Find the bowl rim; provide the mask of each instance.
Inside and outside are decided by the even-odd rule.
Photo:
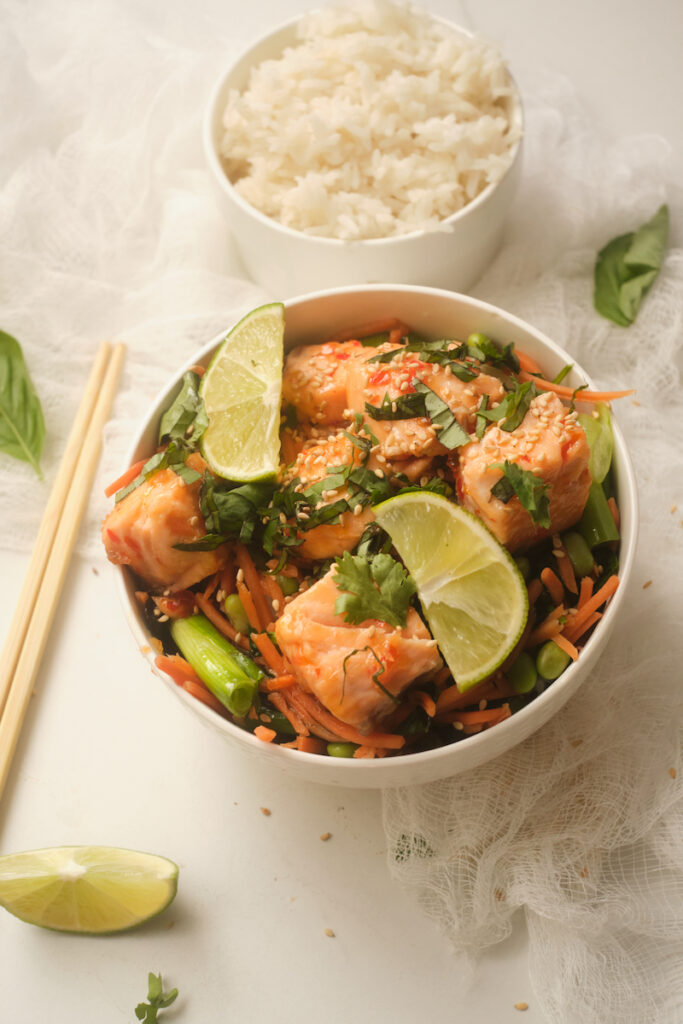
[[[620,584],[610,601],[597,628],[583,647],[580,659],[569,665],[562,675],[524,707],[496,726],[495,735],[501,740],[513,730],[517,731],[531,717],[549,704],[558,703],[558,712],[576,685],[575,679],[597,657],[607,640],[625,597],[635,558],[638,529],[638,496],[634,468],[619,424],[613,418],[614,450],[618,459],[619,485],[627,496],[629,532],[621,537],[619,567]],[[130,581],[126,566],[118,566],[116,583],[126,619],[140,650],[154,672],[191,710],[213,726],[261,754],[267,746],[269,756],[284,768],[301,766],[302,752],[262,742],[251,733],[217,714],[179,687],[154,664],[156,653],[149,645],[150,637],[129,589]],[[428,765],[445,757],[450,763],[449,770],[438,777],[448,777],[468,768],[456,766],[460,749],[464,758],[491,743],[492,730],[485,730],[459,741],[428,750],[379,759],[332,758],[323,754],[306,754],[306,765],[323,768],[319,781],[325,783],[332,759],[336,774],[375,775],[374,789],[396,782],[383,783],[384,776],[394,776],[400,764],[408,774],[412,765]],[[488,302],[463,294],[426,286],[369,284],[345,286],[307,293],[285,300],[285,309],[334,296],[362,293],[396,292],[459,300],[486,314],[492,314],[530,334],[545,347],[565,361],[589,387],[594,386],[591,378],[561,346],[526,321]],[[158,419],[184,373],[211,353],[225,338],[232,323],[191,356],[158,392],[150,406],[151,411],[136,432],[126,455],[125,469],[139,459],[138,450],[151,424]],[[517,744],[501,744],[500,754]],[[543,720],[530,730],[528,736],[543,724]],[[566,689],[570,691],[563,701],[560,697]],[[488,760],[472,758],[476,764]]]
[[[337,249],[359,247],[379,248],[389,245],[399,245],[440,234],[446,235],[453,232],[461,221],[484,205],[509,177],[520,160],[525,132],[524,106],[520,89],[506,62],[504,62],[512,88],[513,107],[510,117],[511,123],[519,127],[520,135],[512,149],[509,165],[499,180],[489,184],[475,197],[432,229],[420,229],[403,234],[367,239],[341,239],[333,237],[313,235],[290,227],[263,213],[241,196],[230,180],[223,167],[214,135],[214,127],[220,114],[219,104],[224,105],[223,96],[228,80],[253,51],[267,42],[291,31],[306,17],[321,9],[317,8],[287,20],[253,41],[220,73],[211,90],[203,118],[202,137],[205,157],[215,180],[224,195],[247,215],[263,225],[290,239],[296,239]],[[476,33],[446,18],[431,13],[431,19],[469,38],[478,38]]]

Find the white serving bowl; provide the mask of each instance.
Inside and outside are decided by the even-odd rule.
[[[205,154],[240,255],[251,278],[274,295],[283,296],[345,285],[386,282],[413,284],[467,291],[491,262],[500,245],[507,215],[515,194],[521,171],[521,138],[515,147],[510,167],[498,182],[487,187],[471,202],[444,221],[449,231],[419,231],[401,236],[351,242],[333,238],[314,237],[287,227],[260,212],[240,196],[227,177],[219,153],[223,114],[231,89],[244,90],[251,70],[265,60],[278,57],[286,47],[297,42],[296,29],[299,19],[295,19],[260,39],[221,75],[213,90],[205,114],[203,135]],[[516,88],[510,111],[512,123],[521,130],[523,125],[522,100]],[[464,35],[472,34],[443,19],[435,19]]]
[[[275,770],[290,773],[309,781],[355,787],[374,788],[422,783],[460,773],[490,760],[528,737],[550,719],[589,676],[608,639],[625,596],[634,559],[637,531],[637,493],[632,465],[621,432],[615,422],[613,460],[621,519],[620,586],[577,661],[532,702],[495,727],[438,749],[374,760],[352,760],[304,753],[267,744],[208,709],[155,668],[148,629],[134,593],[136,586],[128,570],[118,568],[120,593],[125,613],[135,638],[150,666],[181,702],[249,755],[268,760]],[[551,377],[574,359],[539,331],[514,316],[484,302],[455,293],[428,288],[393,285],[343,288],[302,296],[286,302],[285,349],[330,337],[342,329],[390,316],[398,317],[419,333],[437,337],[466,338],[471,332],[480,331],[503,343],[512,342],[537,361]],[[126,465],[130,465],[154,451],[160,418],[176,393],[182,374],[194,364],[205,364],[232,325],[227,324],[225,333],[214,339],[172,375],[171,380],[158,397],[132,445]],[[576,364],[566,380],[570,387],[592,382]]]

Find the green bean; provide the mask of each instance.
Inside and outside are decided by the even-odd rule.
[[[243,717],[252,705],[258,689],[258,682],[264,675],[254,663],[238,650],[202,615],[195,615],[188,618],[174,620],[171,627],[172,637],[181,652],[213,695],[235,716]]]
[[[611,541],[619,540],[619,533],[611,513],[602,486],[594,481],[591,485],[587,502],[581,519],[578,525],[578,529],[589,548],[594,549],[597,545]]]
[[[507,671],[507,677],[516,694],[525,694],[531,691],[535,687],[537,680],[537,673],[536,666],[532,657],[523,651]]]
[[[515,559],[517,566],[524,580],[528,581],[531,574],[531,567],[530,560],[525,556],[517,556]]]
[[[580,577],[589,575],[593,570],[595,564],[593,556],[591,551],[583,537],[575,531],[571,531],[561,535],[562,543],[568,555],[576,574]]]
[[[554,641],[550,640],[543,645],[537,653],[536,658],[536,668],[539,674],[546,680],[553,680],[559,677],[566,668],[571,660],[570,656],[563,651]]]
[[[244,635],[248,635],[249,631],[249,622],[241,600],[238,594],[229,594],[225,599],[224,604],[225,614],[236,631]]]
[[[295,578],[287,576],[278,573],[275,578],[281,589],[284,596],[290,596],[297,592],[299,585],[299,581]]]
[[[354,752],[357,748],[357,745],[349,742],[332,742],[327,744],[327,752],[329,756],[336,757],[349,758],[353,757]]]

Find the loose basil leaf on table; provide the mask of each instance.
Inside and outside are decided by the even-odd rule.
[[[635,231],[619,236],[612,240],[599,252],[595,267],[594,282],[594,306],[599,314],[621,326],[629,326],[635,320],[643,299],[659,272],[666,250],[668,241],[669,215],[668,206],[662,205],[652,219]]]
[[[16,339],[0,329],[0,451],[32,465],[38,475],[42,479],[40,463],[45,437],[45,426],[42,407],[31,380],[20,345]]]

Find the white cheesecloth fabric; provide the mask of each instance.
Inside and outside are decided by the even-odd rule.
[[[667,143],[658,138],[627,139],[609,147],[595,132],[567,82],[516,71],[525,96],[527,121],[524,180],[503,250],[474,292],[534,323],[569,350],[601,386],[638,388],[637,401],[620,401],[617,415],[634,458],[641,497],[641,537],[633,579],[620,622],[597,669],[565,709],[539,733],[495,762],[451,780],[383,794],[390,869],[442,928],[459,957],[455,968],[465,972],[480,951],[508,935],[514,911],[524,908],[531,939],[530,966],[536,997],[548,1022],[680,1024],[683,1014],[683,827],[680,750],[683,584],[683,460],[679,438],[683,412],[683,253],[675,245],[633,328],[612,327],[592,311],[592,270],[596,252],[609,238],[645,222],[666,199],[673,210],[673,242],[680,244],[681,195],[669,183]],[[103,0],[95,6],[79,0],[63,5],[0,2],[0,327],[19,338],[45,411],[48,432],[41,483],[27,466],[0,455],[0,548],[29,551],[97,345],[103,337],[126,341],[129,353],[90,508],[79,541],[81,553],[101,560],[97,526],[106,509],[102,486],[118,474],[138,422],[169,374],[204,343],[268,296],[240,277],[227,229],[204,167],[200,141],[201,111],[214,76],[241,44],[225,16],[167,7],[161,32],[151,5]]]

